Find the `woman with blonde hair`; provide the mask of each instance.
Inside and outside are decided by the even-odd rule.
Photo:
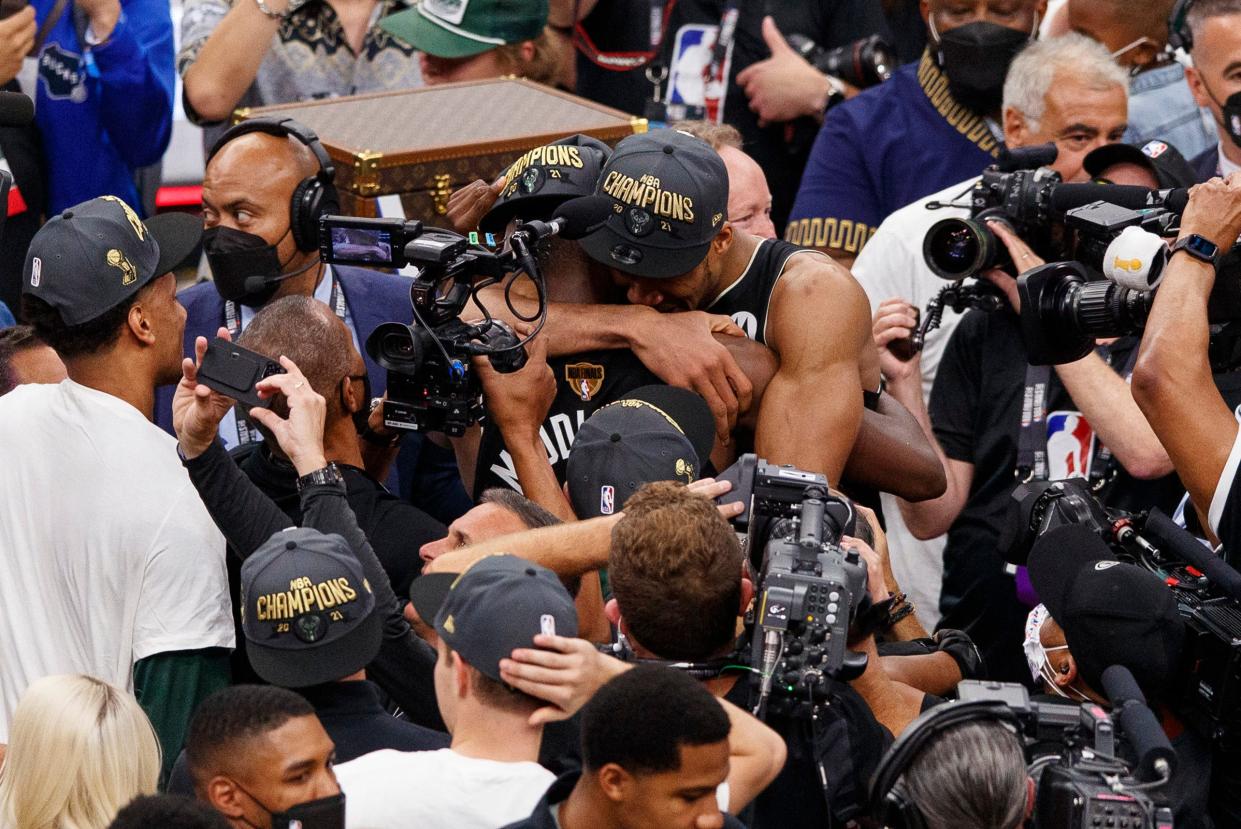
[[[17,704],[10,726],[8,750],[0,774],[0,826],[4,829],[105,829],[120,809],[137,796],[156,792],[161,765],[160,748],[152,725],[132,695],[101,680],[83,675],[59,675],[42,678],[30,685]]]

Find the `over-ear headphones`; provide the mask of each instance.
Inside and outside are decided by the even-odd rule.
[[[321,216],[340,212],[338,194],[334,184],[335,167],[325,148],[312,130],[294,119],[286,117],[262,117],[243,121],[226,131],[212,146],[207,156],[208,164],[225,144],[243,135],[256,132],[278,136],[295,138],[311,150],[318,162],[319,170],[315,175],[303,179],[294,190],[290,205],[290,225],[294,241],[299,250],[307,252],[319,249],[319,220]]]
[[[963,724],[974,722],[994,722],[1007,725],[1020,734],[1020,725],[1014,712],[1005,704],[992,700],[976,700],[939,705],[926,712],[907,728],[880,762],[873,776],[870,791],[870,801],[873,816],[889,829],[926,829],[926,822],[916,804],[908,800],[904,793],[896,784],[922,750],[944,733]]]
[[[1193,46],[1193,37],[1187,19],[1194,0],[1177,0],[1170,13],[1168,22],[1169,36],[1169,45],[1174,49],[1183,49],[1187,52],[1191,51]]]

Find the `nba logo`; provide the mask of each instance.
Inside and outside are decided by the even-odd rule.
[[[1094,447],[1094,435],[1092,427],[1079,412],[1057,411],[1049,414],[1047,418],[1047,456],[1049,480],[1060,480],[1076,477],[1089,477]]]
[[[611,515],[614,511],[614,487],[609,485],[605,485],[601,487],[600,500],[600,513],[603,515]]]

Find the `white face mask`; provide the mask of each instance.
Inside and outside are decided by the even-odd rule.
[[[1070,686],[1067,693],[1056,683],[1056,674],[1048,659],[1048,652],[1068,649],[1067,645],[1045,648],[1041,642],[1041,628],[1050,617],[1049,612],[1045,606],[1040,604],[1031,611],[1026,621],[1023,648],[1032,677],[1036,681],[1040,680],[1047,684],[1055,694],[1067,699],[1074,699],[1085,702],[1090,700],[1084,693]]]
[[[1142,36],[1123,47],[1111,53],[1111,58],[1119,63],[1122,57],[1132,50],[1146,44],[1156,45],[1153,40],[1145,36]]]

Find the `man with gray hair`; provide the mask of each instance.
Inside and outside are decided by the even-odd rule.
[[[1030,45],[1014,60],[1006,80],[1002,115],[1006,145],[1011,150],[1054,141],[1059,155],[1052,167],[1067,181],[1084,180],[1083,156],[1103,144],[1119,141],[1126,127],[1128,77],[1100,44],[1075,34]],[[894,357],[893,341],[907,342],[918,312],[948,284],[931,272],[922,255],[923,239],[933,224],[948,217],[968,217],[970,188],[980,179],[973,177],[904,207],[886,219],[853,265],[853,273],[870,300],[877,343],[888,388],[911,411],[917,411],[927,432],[926,405],[946,343],[962,315],[945,312],[940,328],[928,335],[922,355],[904,362]],[[884,494],[883,499],[891,560],[897,579],[907,591],[924,626],[930,629],[938,622],[945,539],[909,531],[894,495]]]
[[[855,270],[877,309],[874,331],[890,393],[916,416],[939,454],[949,480],[945,496],[922,503],[898,502],[902,520],[915,539],[934,539],[946,533],[940,601],[941,626],[965,630],[982,651],[991,678],[1018,681],[1025,672],[1020,647],[1024,614],[1017,597],[1017,583],[998,550],[1014,488],[1022,479],[1054,480],[1078,476],[1102,482],[1104,500],[1113,505],[1160,500],[1172,468],[1166,453],[1138,410],[1124,377],[1136,341],[1122,340],[1077,362],[1040,371],[1030,370],[1017,314],[1016,275],[1043,263],[1034,252],[997,222],[989,227],[1009,248],[1015,267],[983,274],[1012,305],[992,314],[973,310],[961,317],[944,315],[955,331],[930,340],[927,357],[936,373],[928,407],[922,354],[898,360],[894,343],[906,344],[917,321],[912,301],[922,304],[945,284],[933,276],[921,257],[922,238],[936,219],[968,215],[965,208],[930,209],[930,202],[966,204],[973,179],[896,213],[868,247]],[[1121,139],[1126,128],[1128,78],[1099,43],[1076,34],[1030,45],[1014,62],[1004,87],[1004,126],[1011,148],[1054,142],[1059,153],[1053,168],[1067,180],[1085,180],[1084,157],[1095,148]],[[1041,392],[1046,410],[1023,432],[1023,400]],[[1030,456],[1046,460],[1026,470]],[[1029,451],[1019,456],[1019,437]]]

